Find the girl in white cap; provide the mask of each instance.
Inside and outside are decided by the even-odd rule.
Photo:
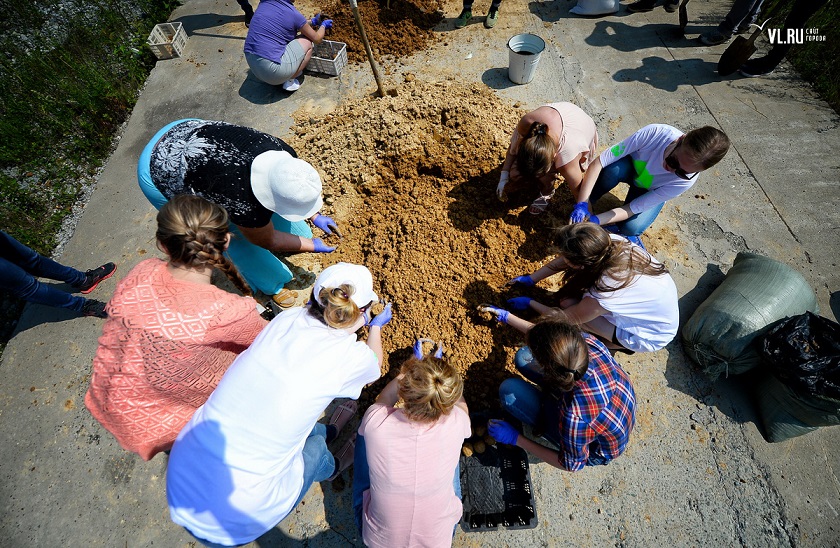
[[[149,141],[138,161],[138,179],[142,192],[157,209],[174,196],[181,194],[196,194],[225,208],[230,216],[233,237],[227,253],[251,287],[270,295],[277,294],[294,275],[272,252],[331,252],[336,248],[327,246],[320,238],[312,238],[312,231],[304,220],[308,220],[328,235],[338,228],[332,219],[319,213],[323,203],[321,197],[322,183],[317,171],[308,163],[297,158],[294,150],[282,140],[257,130],[223,122],[188,119],[174,122],[164,127]]]
[[[309,306],[283,311],[262,331],[250,348],[236,359],[206,403],[198,409],[176,440],[170,456],[167,475],[167,495],[172,519],[203,542],[226,546],[249,543],[272,528],[293,510],[309,489],[310,484],[333,478],[353,462],[353,441],[348,442],[334,457],[326,446],[357,411],[355,400],[338,407],[328,425],[315,422],[334,398],[358,398],[363,387],[379,378],[383,359],[380,329],[392,319],[390,305],[370,321],[366,319],[371,305],[378,301],[367,267],[341,262],[324,270],[316,280]],[[367,324],[369,329],[366,342],[358,341],[356,331]]]

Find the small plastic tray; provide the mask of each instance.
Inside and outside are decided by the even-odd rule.
[[[527,454],[521,447],[498,444],[488,445],[483,453],[473,453],[470,457],[460,456],[460,478],[462,490],[463,514],[460,527],[466,532],[492,531],[502,527],[509,529],[528,529],[536,527],[538,522],[532,487]]]
[[[159,61],[182,56],[187,40],[187,36],[182,23],[177,22],[175,23],[166,23],[158,24],[153,28],[151,33],[147,40],[147,44]]]

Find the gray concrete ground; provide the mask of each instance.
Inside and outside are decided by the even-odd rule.
[[[694,38],[716,24],[730,6],[725,0],[691,4],[687,39],[675,34],[677,16],[663,11],[585,18],[568,15],[571,0],[518,2],[506,0],[498,26],[488,31],[479,23],[454,32],[452,22],[460,7],[450,1],[446,21],[437,29],[449,42],[392,65],[389,80],[408,70],[423,78],[484,82],[501,96],[529,108],[557,100],[575,101],[596,119],[603,144],[614,143],[647,123],[660,122],[686,128],[710,124],[726,130],[735,145],[724,161],[702,177],[692,192],[668,205],[656,223],[672,228],[675,243],[659,256],[669,264],[680,291],[684,320],[720,279],[739,250],[752,250],[783,261],[802,273],[817,292],[823,316],[837,315],[840,192],[838,186],[839,117],[785,65],[771,77],[758,79],[719,78],[713,70],[724,47],[702,47]],[[691,366],[678,341],[656,354],[622,358],[639,394],[638,424],[627,453],[609,466],[570,474],[531,460],[540,526],[530,530],[456,534],[455,546],[658,546],[840,546],[839,428],[828,428],[776,445],[763,441],[745,380],[730,379],[711,384]],[[164,491],[165,455],[146,462],[124,451],[88,414],[82,403],[102,320],[75,318],[44,307],[28,306],[0,364],[0,472],[2,479],[0,529],[3,546],[191,546],[192,538],[169,520]],[[350,67],[337,79],[308,77],[302,89],[291,96],[258,83],[250,76],[241,53],[245,32],[238,6],[230,0],[187,0],[172,16],[185,24],[190,36],[184,58],[158,62],[61,260],[87,269],[110,259],[120,264],[117,279],[142,259],[155,254],[152,210],[136,186],[136,159],[148,138],[168,121],[187,116],[226,120],[283,136],[289,134],[292,112],[300,108],[327,111],[340,101],[375,90],[367,66]],[[254,546],[360,546],[352,524],[349,489],[338,491],[325,482],[312,488],[302,506]],[[538,34],[549,42],[532,83],[519,87],[506,80],[507,38],[524,31]],[[90,296],[107,300],[116,280],[108,280]],[[300,0],[303,13],[315,12],[318,6]],[[479,16],[487,7],[479,1],[473,11]]]

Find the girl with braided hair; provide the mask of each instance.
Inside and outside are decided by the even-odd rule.
[[[530,205],[529,212],[535,215],[545,212],[554,193],[554,185],[557,175],[561,175],[577,198],[578,189],[583,178],[583,173],[595,155],[598,144],[598,136],[594,121],[581,109],[572,103],[561,102],[542,106],[522,117],[514,130],[501,173],[496,195],[503,201],[508,193],[539,191],[539,197]]]
[[[509,281],[508,285],[532,286],[541,280],[559,273],[563,275],[563,294],[567,296],[559,304],[559,308],[568,322],[579,325],[586,331],[597,337],[610,349],[637,352],[655,351],[664,347],[676,336],[679,322],[678,297],[676,287],[666,267],[641,247],[592,223],[580,223],[561,227],[557,232],[554,243],[558,250],[557,256],[534,273],[517,277]],[[507,301],[515,311],[532,309],[541,314],[551,312],[551,308],[527,297],[517,297]],[[530,324],[510,314],[504,321],[524,332]],[[502,322],[502,316],[497,312],[491,312]]]
[[[266,323],[259,315],[247,284],[223,253],[230,240],[228,217],[224,209],[197,196],[180,195],[165,203],[158,214],[157,245],[169,260],[149,259],[141,262],[121,281],[106,308],[108,315],[93,363],[93,371],[85,402],[92,415],[115,437],[122,447],[148,460],[159,452],[169,450],[180,430],[214,390],[234,358],[251,344]],[[213,269],[221,270],[245,296],[235,295],[211,285]]]

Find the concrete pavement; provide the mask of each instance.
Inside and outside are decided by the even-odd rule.
[[[570,15],[571,1],[517,3],[505,0],[498,26],[490,31],[478,23],[454,32],[452,21],[461,7],[450,1],[440,29],[447,41],[389,67],[388,79],[409,71],[421,78],[483,82],[502,96],[529,109],[556,100],[572,100],[594,117],[604,146],[617,141],[648,123],[662,122],[686,129],[708,124],[723,128],[734,144],[724,161],[702,176],[693,190],[667,206],[654,228],[668,238],[658,255],[668,263],[680,291],[684,320],[722,278],[738,251],[749,250],[781,260],[802,273],[816,291],[823,316],[837,317],[840,193],[838,189],[840,118],[785,65],[769,79],[719,78],[713,69],[725,46],[703,47],[692,38],[714,26],[729,8],[728,2],[690,3],[689,40],[674,35],[677,17],[658,8],[651,13],[587,18]],[[677,342],[660,352],[621,359],[639,394],[638,424],[627,453],[611,465],[570,474],[531,460],[540,523],[537,529],[456,535],[454,546],[656,546],[835,546],[840,544],[840,428],[827,428],[784,443],[767,444],[761,436],[745,380],[730,379],[712,384],[693,368]],[[124,451],[88,414],[83,403],[101,320],[66,316],[52,309],[29,305],[0,362],[0,416],[1,538],[5,546],[191,546],[192,538],[169,520],[164,491],[165,455],[146,462]],[[94,265],[111,259],[119,264],[118,278],[141,260],[154,255],[154,213],[135,184],[136,158],[151,135],[168,121],[188,116],[223,120],[250,126],[282,137],[289,134],[294,110],[327,111],[344,99],[375,90],[367,65],[348,67],[338,79],[310,77],[293,96],[263,85],[249,76],[242,52],[245,30],[237,3],[218,0],[186,0],[171,19],[183,22],[190,36],[183,58],[158,62],[61,260],[70,265]],[[302,506],[254,546],[360,546],[352,521],[349,488],[338,492],[325,482],[311,489]],[[523,31],[538,34],[548,42],[533,83],[519,87],[506,80],[507,39]],[[116,281],[108,280],[90,296],[107,300]],[[301,0],[300,10],[315,13],[318,6]]]

